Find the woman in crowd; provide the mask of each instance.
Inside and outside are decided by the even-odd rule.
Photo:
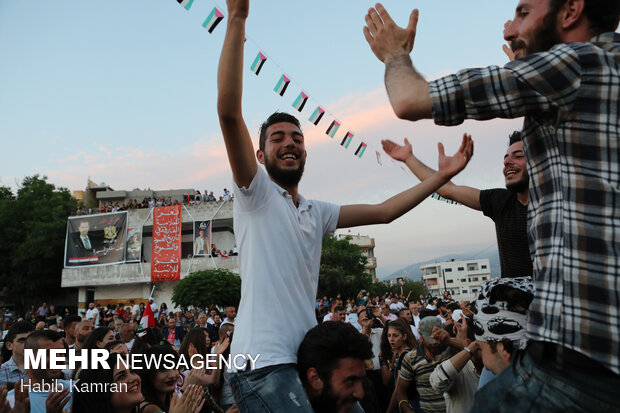
[[[383,384],[392,391],[395,386],[403,357],[415,346],[413,334],[410,327],[405,323],[403,319],[399,318],[398,320],[389,322],[383,330],[381,341],[381,369]]]
[[[114,334],[114,330],[110,328],[106,327],[99,327],[92,331],[87,337],[84,343],[84,349],[92,350],[93,349],[101,349],[105,348],[106,344],[115,340]]]
[[[139,411],[143,413],[170,412],[171,402],[179,377],[179,372],[175,369],[162,369],[142,369],[137,371],[142,383],[142,392],[144,399],[139,406]],[[155,345],[144,350],[143,353],[147,358],[164,359],[172,360],[176,366],[178,359],[178,354],[167,344]]]
[[[128,355],[129,351],[127,346],[123,341],[119,340],[114,340],[116,341],[109,342],[106,344],[104,348],[110,352],[111,352],[119,354],[124,357]]]

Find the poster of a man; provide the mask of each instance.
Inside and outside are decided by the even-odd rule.
[[[210,255],[211,251],[211,221],[194,221],[194,256],[201,256]]]
[[[125,261],[125,243],[127,215],[126,211],[117,213],[99,214],[86,217],[72,217],[68,218],[65,258],[65,267],[114,264]]]
[[[127,232],[127,241],[126,262],[141,262],[142,227],[136,227],[134,228],[129,228]]]

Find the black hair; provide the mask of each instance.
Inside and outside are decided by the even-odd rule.
[[[501,341],[488,341],[488,343],[490,347],[492,353],[496,353],[497,351],[497,344],[501,342],[503,345],[505,351],[512,355],[515,350],[515,348],[512,341],[506,338],[502,338]]]
[[[390,345],[388,339],[389,327],[397,329],[400,333],[406,336],[405,344],[410,348],[415,347],[415,343],[413,333],[407,321],[402,318],[397,318],[399,319],[387,323],[382,332],[380,345],[381,353],[383,360],[391,360],[393,353]]]
[[[334,313],[342,311],[345,311],[346,310],[345,307],[339,305],[334,308]]]
[[[83,392],[76,392],[73,394],[72,413],[114,413],[115,411],[111,403],[112,393],[108,386],[103,386],[103,391]],[[106,361],[111,368],[109,369],[102,368],[94,369],[82,369],[79,374],[79,379],[81,383],[95,384],[114,383],[114,369],[117,365],[119,355],[115,353],[109,353]]]
[[[142,393],[146,401],[156,405],[164,412],[169,411],[170,401],[174,391],[166,395],[165,401],[165,405],[162,405],[158,392],[154,386],[153,382],[158,370],[154,369],[141,369],[136,371],[142,381]],[[142,353],[149,359],[153,358],[157,359],[159,358],[164,359],[164,356],[169,354],[173,355],[174,363],[176,366],[178,359],[178,354],[166,341],[166,344],[160,345],[155,345],[147,349]],[[132,349],[132,355],[134,352],[132,347]]]
[[[134,343],[131,350],[132,353],[144,353],[148,348],[152,346],[161,344],[170,346],[170,343],[164,340],[162,334],[158,328],[154,327],[148,327],[147,329],[143,330],[136,335]]]
[[[607,32],[614,32],[618,26],[620,19],[620,2],[611,0],[585,0],[584,10],[583,13],[589,21],[591,30],[597,35]],[[549,12],[552,16],[556,16],[567,0],[549,0]]]
[[[509,142],[508,146],[510,146],[514,144],[514,143],[521,142],[522,140],[522,135],[520,131],[515,131],[509,135]]]
[[[266,132],[267,128],[272,125],[277,123],[284,122],[291,123],[301,129],[300,123],[298,119],[294,116],[284,112],[275,112],[269,116],[267,120],[261,124],[259,132],[259,149],[264,152],[265,148],[266,137],[267,139]]]
[[[39,348],[39,344],[40,340],[47,340],[55,342],[63,339],[60,333],[53,330],[36,330],[29,334],[25,344],[25,349],[38,350]]]
[[[446,308],[452,311],[454,311],[460,309],[460,304],[456,302],[451,302],[446,305]]]
[[[29,333],[34,331],[34,327],[30,322],[26,321],[20,321],[13,324],[10,328],[9,326],[8,332],[5,338],[5,342],[13,342],[17,334]]]
[[[119,340],[116,340],[109,342],[105,345],[104,349],[110,351],[115,347],[121,344],[125,344],[123,341]]]
[[[307,371],[311,368],[315,368],[320,378],[325,382],[330,382],[332,371],[341,359],[349,358],[365,360],[373,358],[372,345],[366,336],[361,334],[351,324],[327,321],[314,327],[307,332],[298,350],[298,362],[297,367],[302,384],[307,385]]]
[[[398,312],[399,316],[405,311],[412,311],[407,307],[403,307],[405,308],[401,308]]]
[[[76,315],[70,315],[64,318],[64,324],[65,330],[72,325],[72,324],[81,322],[82,320],[82,318],[80,316]]]
[[[83,349],[98,349],[97,342],[102,341],[105,336],[108,332],[113,332],[113,329],[106,327],[99,327],[95,329],[90,333],[89,333],[84,342]]]
[[[195,328],[188,331],[183,340],[180,346],[179,350],[179,354],[184,355],[185,358],[189,360],[189,347],[191,343],[195,347],[197,354],[206,355],[210,353],[210,348],[207,348],[206,344],[205,337],[209,337],[208,330],[204,328]]]

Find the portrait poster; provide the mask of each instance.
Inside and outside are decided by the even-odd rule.
[[[142,237],[142,227],[133,227],[127,229],[126,256],[126,262],[141,262]]]
[[[153,232],[151,258],[151,282],[173,281],[180,280],[181,254],[181,237],[182,215],[181,205],[172,205],[174,206],[155,207],[153,211]]]
[[[65,268],[85,266],[118,264],[125,261],[125,248],[127,215],[126,211],[83,216],[69,217],[67,227],[65,255]]]
[[[194,256],[207,256],[211,254],[211,221],[194,221],[194,245],[193,243]]]

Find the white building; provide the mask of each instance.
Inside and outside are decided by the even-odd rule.
[[[446,262],[433,263],[421,266],[422,275],[422,279],[430,294],[434,296],[441,297],[443,291],[447,291],[451,294],[453,299],[459,301],[463,300],[472,301],[476,299],[478,295],[481,282],[491,279],[489,259],[478,259],[474,260],[453,260]]]
[[[377,282],[376,271],[377,263],[376,258],[374,254],[375,240],[367,235],[361,235],[359,234],[355,235],[348,233],[343,233],[341,234],[337,234],[337,239],[344,239],[348,237],[351,244],[355,244],[361,247],[362,253],[368,260],[366,266],[366,272],[372,276],[373,282]]]
[[[178,281],[151,283],[152,215],[150,208],[128,210],[127,227],[142,227],[142,252],[143,262],[123,263],[107,265],[66,268],[62,270],[61,287],[78,287],[78,310],[86,309],[89,302],[96,302],[103,305],[123,303],[128,306],[129,301],[146,302],[154,285],[153,297],[157,304],[166,303],[169,309],[174,307],[171,301],[172,291]],[[190,273],[201,270],[219,268],[238,273],[238,256],[223,257],[193,256],[194,225],[193,221],[212,220],[211,241],[222,251],[231,251],[236,244],[233,228],[233,201],[219,202],[203,202],[199,205],[187,205],[182,210],[181,249],[182,253],[181,268],[181,279]],[[97,192],[94,196],[98,202],[118,201],[125,202],[131,199],[137,199],[139,203],[143,197],[162,198],[170,197],[174,200],[181,201],[187,196],[188,190],[164,191],[113,191],[108,188]]]

